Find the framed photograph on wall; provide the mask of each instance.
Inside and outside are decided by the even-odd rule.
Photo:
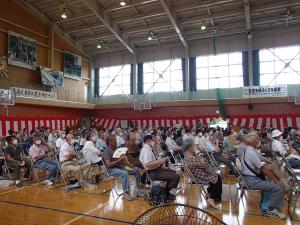
[[[82,78],[82,61],[81,56],[76,55],[66,51],[64,53],[64,75],[65,77],[77,80],[81,80]]]
[[[13,32],[9,31],[8,36],[8,64],[25,68],[29,69],[36,70],[37,62],[37,45],[36,40],[33,39]]]
[[[40,69],[41,73],[42,83],[47,86],[61,88],[65,87],[64,86],[64,77],[63,72],[59,71],[56,71],[46,67],[42,67],[41,65]]]

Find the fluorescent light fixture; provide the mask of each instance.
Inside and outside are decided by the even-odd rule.
[[[66,19],[67,19],[67,15],[64,11],[61,15],[61,18]]]
[[[98,43],[97,46],[98,49],[101,49],[102,47],[100,43]]]
[[[203,24],[202,23],[201,30],[206,30],[206,26]]]
[[[127,5],[126,4],[126,2],[124,1],[120,1],[120,5],[123,6]]]

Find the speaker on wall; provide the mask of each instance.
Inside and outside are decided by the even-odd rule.
[[[253,108],[253,104],[249,103],[248,106],[248,110],[252,110]]]

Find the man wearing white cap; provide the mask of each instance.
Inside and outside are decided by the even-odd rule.
[[[292,152],[292,148],[289,146],[287,150],[281,141],[282,139],[282,132],[276,129],[272,131],[272,139],[273,137],[272,146],[272,151],[277,152],[285,156],[287,159],[292,168],[300,169],[300,163],[299,156],[297,155],[291,154]]]

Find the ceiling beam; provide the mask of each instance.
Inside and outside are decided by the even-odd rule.
[[[42,21],[47,24],[55,31],[67,40],[70,44],[76,48],[81,52],[83,56],[89,59],[90,59],[90,57],[85,51],[81,45],[73,39],[70,35],[66,34],[62,28],[51,21],[51,19],[43,13],[42,14],[41,10],[31,3],[25,1],[17,0],[15,1],[18,3],[26,9],[28,10],[34,15],[41,19],[41,21]]]
[[[181,26],[178,22],[177,16],[175,10],[173,10],[169,2],[167,2],[164,0],[160,0],[160,2],[163,8],[166,13],[166,14],[170,20],[176,32],[182,43],[185,48],[188,48],[188,45],[185,39],[183,34],[183,30]]]
[[[95,0],[82,0],[85,4],[94,14],[113,34],[128,50],[130,53],[135,54],[135,52],[134,48],[130,46],[123,36],[124,36],[117,26],[111,19],[108,14],[103,11],[100,10],[100,8],[99,3]]]
[[[244,0],[244,8],[245,12],[246,24],[246,29],[249,33],[251,30],[251,20],[250,11],[249,0]]]

